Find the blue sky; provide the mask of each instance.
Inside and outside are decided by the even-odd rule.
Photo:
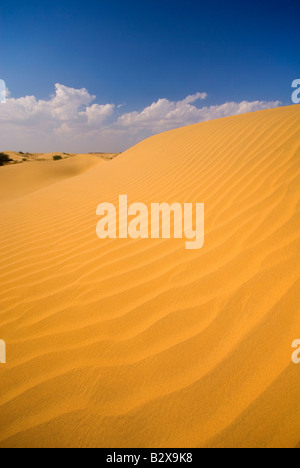
[[[28,1],[3,2],[0,14],[1,36],[0,78],[4,79],[12,97],[18,99],[32,94],[38,100],[47,100],[53,92],[56,83],[72,89],[85,89],[95,97],[93,103],[115,105],[117,117],[122,113],[139,112],[162,98],[174,103],[198,92],[207,94],[204,106],[217,106],[228,102],[279,101],[285,105],[291,104],[291,81],[300,77],[299,62],[300,43],[299,22],[300,4],[294,1],[272,3],[254,0],[250,2],[232,1],[213,1],[205,2],[193,0],[158,0],[63,1]],[[143,133],[138,133],[136,140],[148,135],[144,128]],[[103,140],[105,147],[109,145],[109,140]]]

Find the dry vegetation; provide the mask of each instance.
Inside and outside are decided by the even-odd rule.
[[[84,153],[65,153],[61,152],[45,153],[36,153],[7,151],[3,151],[3,153],[0,153],[0,166],[6,165],[26,163],[32,162],[53,160],[56,161],[71,158],[78,155]],[[111,160],[118,156],[121,153],[87,153],[98,157],[107,161]]]

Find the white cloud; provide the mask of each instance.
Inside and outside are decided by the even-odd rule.
[[[258,101],[250,102],[244,101],[240,103],[229,102],[222,105],[199,108],[191,104],[200,99],[205,99],[206,93],[198,93],[193,96],[189,96],[184,100],[176,102],[171,102],[165,99],[161,99],[151,105],[140,112],[133,112],[122,115],[117,122],[117,126],[132,129],[147,129],[158,132],[181,126],[187,125],[237,114],[245,113],[280,106],[280,101],[270,102]]]
[[[192,120],[193,124],[196,117],[195,112],[197,108],[191,104],[201,99],[202,100],[207,97],[207,93],[196,93],[198,94],[188,96],[183,100],[177,102],[173,102],[166,99],[160,99],[150,106],[145,108],[142,112],[133,112],[122,115],[118,120],[116,124],[121,127],[138,128],[147,128],[158,131],[176,127],[177,126],[188,125]]]
[[[50,151],[55,150],[80,152],[85,151],[115,151],[122,150],[148,136],[174,128],[212,119],[279,106],[280,101],[228,102],[219,106],[203,107],[197,107],[196,103],[206,99],[207,93],[197,93],[179,101],[170,101],[164,98],[153,103],[141,111],[134,111],[120,115],[122,105],[116,105],[108,103],[102,105],[94,103],[96,97],[90,94],[85,88],[75,89],[59,84],[55,84],[55,93],[47,100],[39,100],[32,96],[17,98],[8,97],[5,104],[0,104],[0,139],[2,149],[20,149],[28,151]]]
[[[55,84],[55,94],[51,96],[49,100],[38,100],[33,96],[22,97],[18,99],[12,98],[7,99],[6,104],[0,108],[0,122],[4,124],[7,123],[21,125],[25,123],[27,125],[32,123],[41,126],[50,126],[50,128],[59,128],[63,122],[68,122],[70,125],[78,123],[84,125],[93,122],[101,123],[107,116],[112,114],[114,107],[111,103],[103,106],[96,104],[89,106],[90,103],[94,101],[96,97],[89,94],[86,89],[75,89],[64,86],[60,84]],[[84,110],[80,111],[83,106]]]

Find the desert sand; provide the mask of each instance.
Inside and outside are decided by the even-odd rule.
[[[291,362],[292,342],[300,337],[300,131],[300,106],[290,106],[207,122],[160,134],[144,141],[111,161],[105,161],[94,155],[75,156],[63,161],[35,162],[0,168],[1,251],[0,336],[7,343],[7,364],[0,366],[0,447],[295,447],[300,445],[300,367]],[[127,194],[130,202],[205,203],[205,246],[200,250],[186,251],[182,240],[116,239],[99,240],[96,235],[96,208],[101,201],[117,204],[119,194]]]
[[[60,152],[42,153],[34,153],[10,151],[3,151],[3,153],[7,154],[10,158],[14,164],[19,163],[37,162],[46,161],[52,161],[54,156],[60,156],[62,160],[82,155],[82,153],[64,153]],[[119,155],[121,153],[88,153],[106,160],[110,160]]]

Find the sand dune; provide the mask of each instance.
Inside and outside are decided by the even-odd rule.
[[[0,447],[206,447],[295,447],[300,445],[300,367],[291,362],[291,343],[300,336],[300,216],[300,106],[291,106],[202,123],[152,137],[110,162],[83,156],[56,163],[40,163],[0,168],[1,247],[0,336],[7,344],[7,365],[0,365]],[[99,240],[96,236],[96,206],[103,201],[116,204],[120,194],[127,194],[130,202],[204,202],[206,213],[205,247],[200,250],[186,251],[183,240]]]
[[[32,164],[8,165],[1,168],[0,177],[1,190],[0,195],[0,202],[7,201],[9,202],[15,199],[44,188],[48,186],[64,180],[68,178],[77,176],[81,174],[85,171],[96,165],[101,164],[102,160],[93,155],[79,155],[75,157],[56,162],[48,160],[42,163],[41,162]]]
[[[77,154],[73,153],[52,152],[50,153],[29,153],[10,151],[2,151],[9,156],[13,163],[22,163],[48,161],[52,161],[54,156],[59,156],[63,159],[71,158],[83,155],[82,153]],[[88,153],[88,155],[98,156],[99,157],[106,160],[110,160],[119,155],[121,153]]]

